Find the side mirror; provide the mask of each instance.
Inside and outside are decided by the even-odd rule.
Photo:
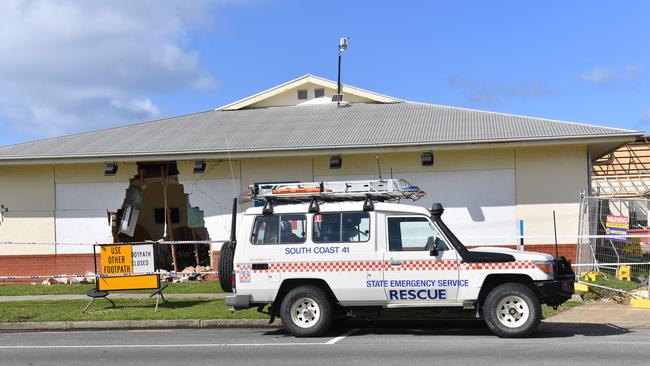
[[[435,243],[435,239],[433,236],[429,236],[427,240],[426,246],[426,250],[430,250],[429,251],[430,256],[438,256],[439,254],[439,252],[437,247]]]

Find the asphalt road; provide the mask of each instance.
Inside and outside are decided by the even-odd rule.
[[[223,329],[126,331],[120,330],[61,332],[0,333],[0,365],[109,365],[113,366],[134,365],[345,365],[474,365],[478,364],[509,365],[648,365],[650,361],[650,329],[627,329],[609,325],[560,324],[556,323],[544,324],[535,337],[526,339],[500,339],[492,335],[479,323],[472,322],[467,324],[432,326],[424,328],[395,328],[389,327],[339,328],[324,338],[294,338],[280,330],[258,329]]]

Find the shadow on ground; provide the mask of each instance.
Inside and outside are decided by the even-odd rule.
[[[349,336],[354,337],[369,335],[403,335],[426,336],[493,336],[482,320],[460,320],[448,321],[349,321],[339,323],[323,337],[336,337],[351,329],[360,329]],[[556,323],[548,323],[542,322],[537,332],[528,338],[565,338],[577,336],[587,336],[591,337],[619,335],[632,332],[628,329],[609,324]],[[264,335],[280,337],[293,337],[282,329],[264,332]]]

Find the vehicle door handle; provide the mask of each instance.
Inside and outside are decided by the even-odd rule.
[[[395,260],[391,260],[390,263],[391,266],[400,266],[402,265],[402,261]]]

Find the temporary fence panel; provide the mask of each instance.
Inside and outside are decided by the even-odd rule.
[[[576,272],[579,276],[579,281],[594,286],[622,292],[627,292],[640,297],[648,297],[648,279],[650,275],[650,231],[648,219],[648,209],[650,205],[650,199],[609,198],[584,196],[581,200],[580,213],[579,243],[577,255]]]

